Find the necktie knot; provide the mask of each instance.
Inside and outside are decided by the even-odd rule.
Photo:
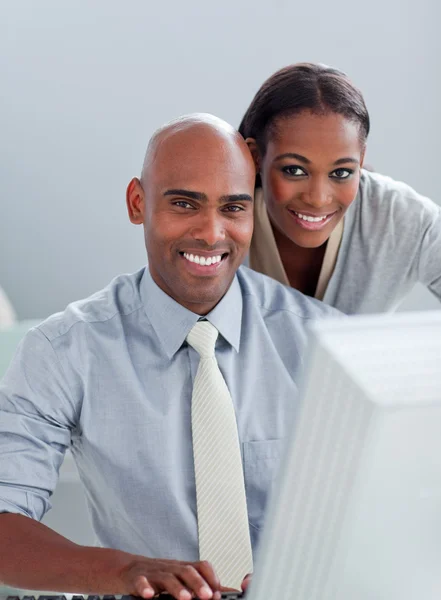
[[[208,321],[198,321],[193,327],[187,336],[187,342],[197,351],[201,358],[210,358],[215,356],[215,346],[219,331]]]

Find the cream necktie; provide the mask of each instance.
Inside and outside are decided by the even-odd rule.
[[[198,321],[187,336],[187,341],[201,356],[194,383],[192,399],[192,429],[194,462],[195,470],[200,560],[210,560],[219,578],[222,586],[240,589],[243,578],[253,570],[251,547],[242,463],[234,408],[228,388],[218,366],[214,351],[218,332],[216,328],[207,321]]]

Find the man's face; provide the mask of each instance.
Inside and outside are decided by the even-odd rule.
[[[145,238],[150,272],[157,285],[178,302],[195,313],[206,314],[217,304],[229,288],[237,269],[245,257],[251,240],[253,225],[253,200],[255,173],[251,158],[246,147],[230,136],[222,135],[205,126],[195,126],[190,129],[169,135],[158,143],[143,184],[144,200],[142,204]]]

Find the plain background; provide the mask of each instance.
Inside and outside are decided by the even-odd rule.
[[[168,120],[184,113],[199,111],[214,113],[237,126],[254,93],[267,76],[282,66],[299,61],[319,61],[345,70],[364,93],[372,121],[367,160],[376,170],[405,181],[434,200],[440,202],[439,149],[441,91],[440,80],[440,9],[436,0],[321,3],[276,0],[266,3],[248,0],[165,2],[97,0],[9,0],[0,2],[0,284],[5,289],[21,318],[43,317],[103,287],[118,273],[135,271],[146,262],[142,231],[129,223],[125,207],[125,187],[132,176],[139,174],[147,141],[154,130]],[[405,304],[408,309],[440,307],[424,288],[417,288]]]

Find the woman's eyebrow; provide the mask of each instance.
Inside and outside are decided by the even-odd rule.
[[[278,160],[286,158],[292,158],[304,163],[305,164],[311,164],[311,161],[307,158],[299,154],[290,152],[289,153],[285,153],[277,156],[274,160]]]
[[[359,164],[359,160],[355,159],[357,158],[349,157],[345,157],[339,159],[334,162],[334,165],[339,165],[344,163],[348,163]]]
[[[274,160],[279,160],[287,158],[291,158],[308,165],[312,162],[306,157],[302,155],[295,153],[290,152],[286,153],[277,156]],[[359,164],[359,160],[353,157],[345,157],[337,159],[337,160],[332,164],[336,166],[342,164],[348,163]]]

